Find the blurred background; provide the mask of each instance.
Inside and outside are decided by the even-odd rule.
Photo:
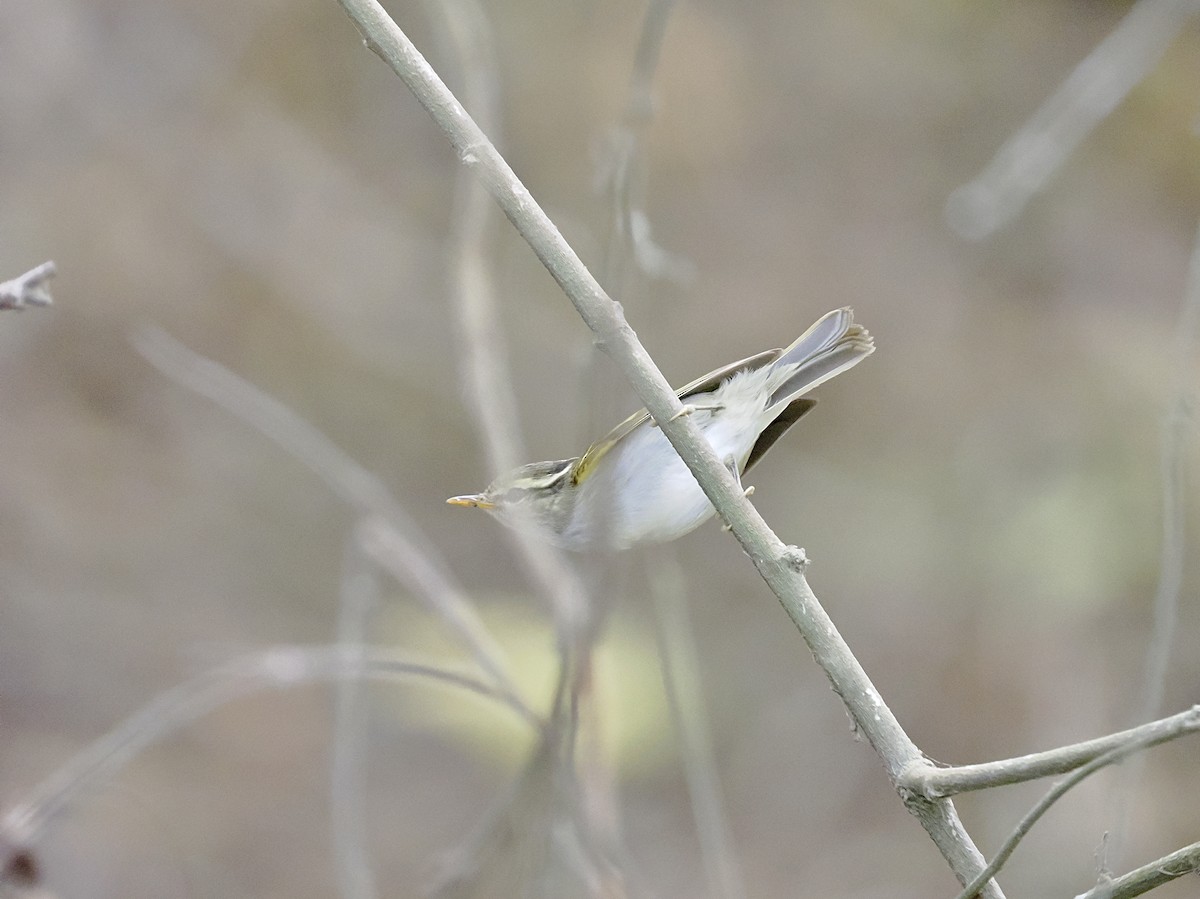
[[[691,0],[670,11],[640,163],[641,208],[671,265],[609,286],[672,383],[792,339],[823,311],[850,303],[878,343],[870,361],[819,390],[820,406],[752,472],[756,504],[783,539],[808,549],[811,584],[910,735],[929,756],[950,763],[985,761],[1089,738],[1133,723],[1160,566],[1162,423],[1178,379],[1177,327],[1200,204],[1195,142],[1200,50],[1190,29],[1014,223],[983,243],[964,242],[945,224],[944,206],[1130,8],[1125,1],[719,3]],[[495,521],[442,504],[491,480],[464,388],[450,249],[457,157],[397,78],[367,50],[334,0],[15,0],[0,7],[0,280],[54,258],[54,308],[0,316],[0,803],[6,807],[157,693],[246,649],[334,639],[343,554],[355,515],[299,462],[222,409],[162,376],[133,349],[130,333],[152,323],[288,404],[384,481],[453,569],[540,703],[553,681],[548,611]],[[712,522],[677,543],[589,569],[593,592],[613,608],[597,677],[631,869],[648,895],[710,896],[659,672],[650,587],[662,563],[681,570],[733,844],[748,896],[952,897],[957,886],[928,838],[903,809],[792,625],[732,540]],[[331,691],[312,686],[238,701],[160,742],[62,816],[37,848],[45,884],[63,897],[334,896],[328,813]],[[530,0],[484,6],[492,27],[501,150],[587,262],[603,271],[615,205],[606,181],[645,10],[641,3]],[[381,895],[417,896],[514,777],[529,742],[512,721],[456,694],[421,684],[372,688],[367,833]],[[638,404],[553,282],[498,213],[486,241],[529,459],[571,457]],[[1011,897],[1073,895],[1093,883],[1103,833],[1114,824],[1114,774],[1100,774],[1057,805],[1014,855],[1002,882]],[[1129,821],[1126,868],[1197,840],[1196,743],[1184,741],[1151,751]],[[1189,552],[1163,714],[1194,703],[1200,670],[1197,557]],[[438,624],[391,582],[372,640],[426,654],[446,652]],[[988,855],[1047,783],[962,797],[958,809]],[[454,88],[458,66],[425,4],[387,5]],[[1154,895],[1195,896],[1195,883],[1177,882]],[[1195,483],[1181,495],[1195,524]]]

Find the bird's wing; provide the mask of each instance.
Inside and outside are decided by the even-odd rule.
[[[574,483],[579,484],[590,475],[601,458],[618,443],[650,418],[648,411],[643,408],[630,416],[615,427],[604,437],[592,444],[580,459],[572,475]],[[774,361],[781,354],[781,349],[772,349],[755,355],[715,370],[688,384],[677,391],[677,397],[682,400],[694,395],[710,392],[731,376],[742,371],[755,370]],[[778,433],[767,445],[777,440]],[[788,425],[795,421],[794,417]]]
[[[817,404],[817,400],[807,397],[801,397],[794,400],[784,408],[782,412],[763,430],[752,448],[742,473],[748,472],[770,448],[790,427]]]

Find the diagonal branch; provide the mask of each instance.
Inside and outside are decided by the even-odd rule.
[[[404,510],[380,480],[290,408],[212,360],[194,352],[158,328],[144,327],[132,337],[136,348],[148,362],[169,378],[214,402],[260,432],[305,465],[358,514],[357,535],[363,552],[405,586],[463,640],[480,666],[514,698],[518,695],[500,650],[482,622],[470,598],[457,585],[448,566],[438,556]]]
[[[985,239],[1014,218],[1029,200],[1051,178],[1085,138],[1147,74],[1198,10],[1195,0],[1137,0],[1120,24],[1080,63],[1056,91],[1029,120],[1008,139],[981,174],[955,191],[946,204],[945,216],[952,228],[967,240]]]
[[[471,167],[594,332],[601,349],[615,362],[678,452],[798,628],[860,730],[880,756],[893,783],[921,754],[882,699],[802,576],[806,560],[802,551],[785,545],[768,527],[693,423],[677,415],[682,406],[625,319],[619,305],[606,294],[520,180],[407,37],[375,0],[338,0],[364,36],[365,43],[397,73],[446,134],[463,163]],[[983,858],[965,831],[950,800],[931,801],[903,792],[905,804],[927,830],[960,882],[968,882],[984,867]],[[981,895],[993,899],[1003,896],[997,884],[986,884]]]

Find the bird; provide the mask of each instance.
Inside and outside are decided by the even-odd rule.
[[[572,551],[615,551],[671,541],[689,533],[716,513],[692,474],[644,408],[627,418],[576,458],[526,464],[500,476],[480,493],[452,496],[445,501],[451,505],[484,509],[509,527],[530,519],[552,544]],[[826,313],[786,348],[769,350],[712,371],[681,388],[676,394],[684,406],[678,415],[689,415],[738,482],[816,402],[806,394],[821,384],[855,366],[874,351],[873,337],[854,321],[852,308],[844,307]]]

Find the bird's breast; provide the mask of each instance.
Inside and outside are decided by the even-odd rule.
[[[642,543],[667,542],[690,532],[714,514],[714,508],[660,429],[644,424],[625,438],[599,462],[594,473],[581,484],[571,521],[562,536],[569,546],[592,543],[596,534],[604,534],[602,541],[619,549]],[[735,459],[739,471],[743,468],[760,430],[718,413],[698,422],[720,460]]]

